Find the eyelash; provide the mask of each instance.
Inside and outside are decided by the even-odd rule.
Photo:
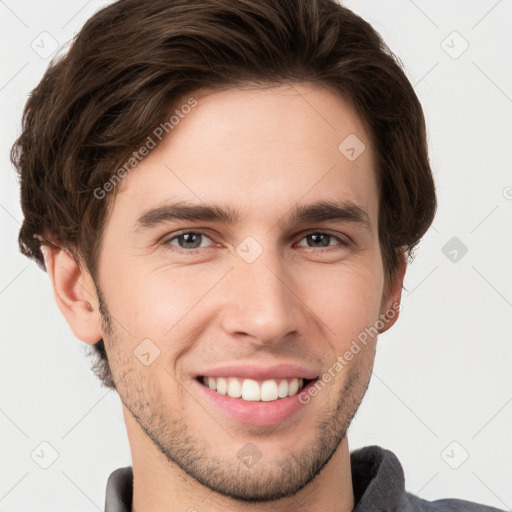
[[[199,230],[195,230],[193,231],[184,231],[173,234],[173,236],[163,241],[163,245],[167,247],[171,246],[172,241],[188,234],[197,235],[202,235],[212,240],[205,231]],[[349,247],[349,242],[336,235],[327,232],[319,231],[309,231],[311,232],[304,233],[300,241],[310,235],[316,234],[317,235],[326,235],[335,239],[340,243],[342,247]],[[193,253],[207,248],[184,249],[173,244],[171,250],[181,253]],[[325,249],[319,248],[322,252],[330,252],[337,249],[337,247],[327,246]],[[314,250],[314,247],[305,247]]]

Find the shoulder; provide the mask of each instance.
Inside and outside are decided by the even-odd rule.
[[[406,491],[404,474],[402,466],[396,455],[391,451],[376,445],[372,445],[357,449],[351,453],[351,467],[355,506],[353,512],[503,512],[503,510],[481,504],[458,499],[442,499],[434,501],[427,501]]]
[[[397,512],[504,512],[502,510],[482,504],[459,499],[443,499],[432,501],[427,501],[409,493],[404,494],[402,506],[397,508]]]
[[[132,509],[133,489],[133,474],[132,465],[114,470],[108,477],[105,498],[105,512],[128,512]]]

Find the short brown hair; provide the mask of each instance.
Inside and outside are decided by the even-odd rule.
[[[436,209],[435,187],[429,163],[425,124],[421,105],[398,60],[370,24],[333,0],[132,0],[119,0],[96,13],[88,20],[65,55],[53,59],[38,86],[32,92],[24,109],[22,133],[12,147],[11,158],[19,173],[24,220],[18,237],[21,252],[45,267],[40,247],[47,239],[68,249],[95,278],[106,214],[116,191],[104,201],[97,198],[93,190],[103,186],[158,125],[165,122],[179,98],[203,88],[223,88],[252,83],[266,85],[293,82],[305,82],[328,87],[345,97],[356,110],[368,132],[376,159],[379,190],[379,236],[387,284],[394,276],[404,255],[412,257],[412,251],[432,223]],[[105,385],[114,388],[102,340],[94,346],[101,359],[95,370]]]

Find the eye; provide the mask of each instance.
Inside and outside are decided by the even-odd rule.
[[[323,232],[310,232],[304,236],[301,240],[309,240],[315,245],[307,247],[313,248],[336,247],[329,244],[333,240],[338,241],[341,246],[345,247],[349,245],[348,242],[343,239],[342,238],[332,234]]]
[[[188,249],[197,249],[205,247],[200,245],[204,238],[211,240],[205,233],[198,231],[187,231],[175,235],[163,243],[167,245],[177,245],[172,243],[173,241],[177,240],[178,242],[177,247],[186,251]]]

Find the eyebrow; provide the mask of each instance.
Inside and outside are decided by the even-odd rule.
[[[219,222],[232,225],[238,223],[242,218],[240,210],[232,207],[209,204],[192,204],[184,202],[162,205],[144,211],[135,223],[135,230],[140,231],[150,229],[166,222],[175,220],[184,221],[202,221]],[[367,231],[372,232],[373,228],[368,212],[363,208],[350,201],[335,202],[329,201],[320,201],[312,204],[295,206],[291,211],[287,213],[279,223],[286,225],[303,224],[326,221],[340,221],[352,223],[359,225]]]

